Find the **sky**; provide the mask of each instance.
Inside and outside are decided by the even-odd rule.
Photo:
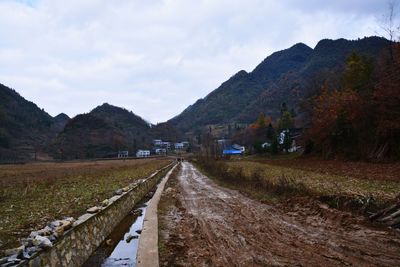
[[[319,40],[326,38],[335,39],[339,38],[354,39],[379,34],[378,22],[387,11],[387,1],[383,0],[240,0],[62,0],[0,0],[0,83],[12,88],[53,116],[63,112],[72,117],[81,113],[86,113],[105,102],[128,109],[152,123],[163,122],[177,115],[196,100],[205,96],[240,70],[252,71],[264,58],[276,51],[288,48],[300,41],[313,48]]]

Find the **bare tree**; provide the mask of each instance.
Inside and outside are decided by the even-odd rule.
[[[382,30],[383,30],[384,34],[384,36],[388,38],[390,42],[390,52],[391,60],[393,60],[393,46],[394,42],[399,41],[400,33],[400,25],[398,21],[397,20],[397,10],[399,5],[399,1],[397,0],[391,0],[388,2],[388,6],[387,13],[383,15],[382,19],[380,21],[379,25]]]

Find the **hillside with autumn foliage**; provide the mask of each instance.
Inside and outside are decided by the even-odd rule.
[[[273,53],[257,66],[252,72],[240,71],[209,94],[184,110],[181,114],[168,121],[184,132],[195,132],[209,125],[220,124],[248,124],[253,122],[261,112],[276,119],[280,118],[281,106],[284,102],[298,114],[297,121],[301,126],[305,126],[308,120],[307,115],[301,108],[304,102],[319,92],[320,84],[326,83],[333,87],[338,85],[342,73],[346,67],[346,58],[354,52],[375,62],[380,58],[382,54],[388,53],[389,41],[380,37],[369,37],[352,41],[343,39],[333,40],[326,39],[319,41],[314,50],[301,42],[287,49]]]
[[[336,87],[328,85],[322,85],[320,93],[311,100],[311,123],[307,135],[307,152],[318,152],[328,158],[337,155],[341,155],[347,158],[360,159],[380,160],[384,158],[398,158],[400,154],[400,46],[397,42],[392,45],[392,53],[380,57],[378,61],[374,63],[367,58],[354,53],[349,56],[346,62],[346,69],[342,75],[340,85]]]

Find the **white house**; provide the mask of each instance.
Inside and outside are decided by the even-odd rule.
[[[161,139],[154,139],[153,141],[153,145],[156,146],[162,146],[163,142]]]
[[[290,135],[289,134],[289,131],[287,130],[282,130],[280,134],[279,133],[278,142],[281,146],[282,144],[283,146],[284,142],[286,134]]]
[[[118,154],[118,158],[127,158],[129,156],[129,152],[127,151],[119,151]]]
[[[183,150],[184,148],[184,144],[182,143],[176,143],[174,144],[175,150]]]
[[[165,152],[167,152],[165,148],[157,148],[156,147],[155,152],[157,155],[162,155],[167,153]]]
[[[182,141],[181,143],[183,144],[185,148],[189,147],[190,145],[191,144],[187,141]]]
[[[170,150],[171,146],[171,144],[172,143],[163,141],[161,145],[161,147],[166,148],[168,150]]]
[[[150,151],[148,150],[138,150],[136,154],[136,157],[149,157],[150,155]]]

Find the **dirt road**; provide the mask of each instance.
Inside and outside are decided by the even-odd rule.
[[[160,265],[189,266],[400,266],[400,232],[369,226],[362,219],[343,212],[337,211],[311,200],[284,207],[266,205],[246,197],[236,191],[224,188],[203,175],[190,163],[184,162],[175,184],[171,183],[165,192],[166,197],[177,199],[174,205],[169,208],[163,220],[168,223],[160,233],[170,254],[161,256]]]

